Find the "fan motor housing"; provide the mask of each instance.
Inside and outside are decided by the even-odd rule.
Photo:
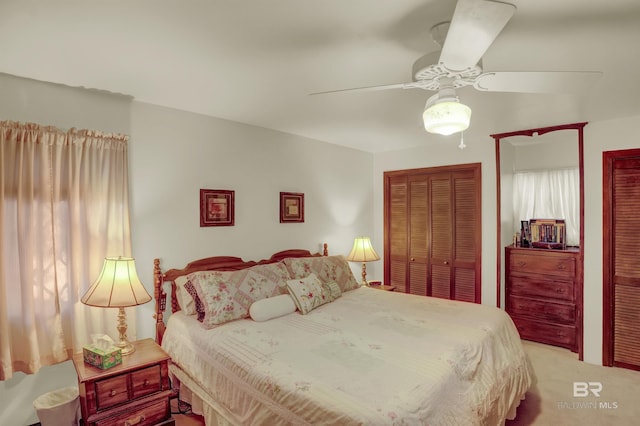
[[[473,84],[475,78],[481,74],[482,70],[480,64],[462,71],[452,71],[446,68],[443,64],[439,63],[441,51],[435,51],[422,56],[415,61],[412,68],[413,76],[414,81],[423,83],[422,88],[435,91],[440,89],[440,79],[444,77],[453,79],[453,87],[458,88]]]

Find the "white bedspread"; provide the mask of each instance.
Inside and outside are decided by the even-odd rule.
[[[516,407],[535,378],[515,327],[505,311],[481,305],[362,288],[345,293],[341,298],[303,315],[298,312],[264,322],[255,322],[249,319],[234,321],[211,330],[204,330],[195,319],[178,313],[170,317],[162,345],[174,362],[214,399],[234,417],[233,421],[245,424],[301,424],[380,425],[385,424],[428,425],[501,425],[511,410]]]

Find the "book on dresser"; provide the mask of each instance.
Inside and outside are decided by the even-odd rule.
[[[580,287],[577,283],[580,257],[578,249],[552,250],[522,247],[516,247],[512,245],[505,248],[505,272],[506,310],[514,322],[523,339],[563,347],[578,352],[578,335],[581,331]]]
[[[566,249],[566,225],[564,219],[529,219],[529,229],[531,246],[536,248],[559,249]]]

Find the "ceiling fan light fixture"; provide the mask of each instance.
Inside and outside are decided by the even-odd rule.
[[[440,96],[440,94],[436,94],[427,101],[423,115],[423,119],[425,130],[429,132],[444,135],[449,135],[466,130],[469,126],[471,115],[471,110],[467,105],[460,103],[456,96]]]

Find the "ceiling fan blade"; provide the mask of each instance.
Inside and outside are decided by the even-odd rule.
[[[419,82],[411,82],[407,83],[401,83],[384,85],[374,86],[369,86],[353,88],[342,89],[312,93],[308,95],[318,95],[336,93],[354,91],[375,91],[393,89],[404,89],[419,88]]]
[[[461,71],[476,65],[515,12],[516,8],[512,4],[489,0],[459,0],[456,6],[442,49],[440,61],[446,68],[456,71]]]
[[[487,72],[482,74],[476,78],[473,85],[477,89],[481,91],[512,92],[535,93],[575,93],[581,90],[587,89],[593,85],[602,74],[601,72],[582,72],[561,71],[557,72]]]

